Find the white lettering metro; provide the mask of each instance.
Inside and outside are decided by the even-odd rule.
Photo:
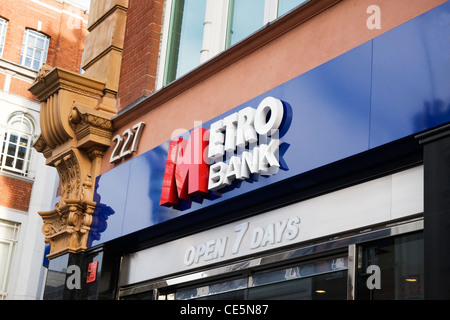
[[[272,97],[267,97],[261,102],[256,110],[250,107],[241,110],[213,123],[210,128],[210,136],[208,154],[209,161],[217,162],[210,166],[210,171],[208,185],[208,190],[217,190],[229,185],[235,180],[249,179],[252,174],[268,175],[272,175],[277,173],[280,166],[278,159],[278,152],[281,141],[276,139],[284,114],[283,104],[280,100]],[[230,155],[228,163],[222,161],[225,155]],[[236,150],[239,155],[234,155]],[[262,143],[270,140],[270,143]]]

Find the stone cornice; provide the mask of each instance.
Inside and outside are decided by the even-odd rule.
[[[41,102],[46,99],[55,92],[60,89],[62,89],[85,96],[98,99],[103,96],[104,83],[94,79],[72,72],[59,68],[53,68],[48,65],[44,64],[39,71],[35,80],[30,87],[28,91],[32,92]]]

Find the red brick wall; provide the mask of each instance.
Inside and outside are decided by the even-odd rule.
[[[59,33],[55,38],[56,42],[54,46],[50,46],[49,54],[48,61],[51,61],[50,65],[61,67],[78,73],[80,69],[85,37],[86,37],[88,32],[86,28],[86,23],[82,23],[80,19],[76,19],[66,14],[62,14],[59,23]],[[67,5],[64,5],[65,10],[72,12],[84,17],[85,21],[89,18],[83,12]],[[50,28],[46,30],[47,35],[52,32]]]
[[[119,108],[121,109],[140,98],[151,94],[155,89],[155,84],[159,51],[162,25],[164,0],[130,0],[127,15],[127,22],[124,41],[123,56],[119,83],[118,96]]]
[[[11,81],[9,92],[34,100],[37,100],[35,96],[30,92],[28,90],[29,86],[30,88],[30,83],[23,81],[13,77]]]
[[[5,43],[2,59],[16,64],[20,64],[20,56],[25,29],[29,28],[43,33],[50,37],[49,48],[46,62],[50,65],[60,67],[78,73],[80,69],[84,40],[87,34],[87,24],[67,13],[68,12],[82,17],[87,23],[88,17],[82,10],[54,0],[40,0],[38,1],[52,7],[52,9],[29,0],[0,0],[0,16],[8,21]],[[0,175],[0,206],[11,208],[22,211],[28,211],[33,183],[9,176]],[[37,100],[28,90],[31,84],[12,75],[9,89],[10,93],[31,99]],[[4,90],[5,74],[0,72],[0,90]],[[42,28],[38,30],[38,21],[42,21]],[[0,140],[0,146],[4,143]]]
[[[0,90],[2,90],[4,86],[6,76],[4,74],[0,73]]]
[[[37,30],[38,26],[38,21],[42,21],[42,29],[39,31],[50,36],[49,50],[46,62],[52,66],[57,66],[72,71],[79,72],[81,62],[84,40],[87,34],[86,24],[64,12],[59,12],[27,0],[15,0],[13,1],[2,1],[0,8],[0,17],[8,20],[7,32],[5,42],[5,49],[2,58],[18,64],[20,61],[20,56],[24,32],[26,28]],[[47,4],[60,11],[64,10],[80,16],[87,20],[88,16],[81,10],[53,0],[39,0]]]
[[[32,184],[33,183],[5,176],[0,176],[0,206],[6,207],[18,210],[27,212],[28,211],[31,194]]]

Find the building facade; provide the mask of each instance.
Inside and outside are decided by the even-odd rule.
[[[448,177],[450,78],[449,1],[267,0],[258,2],[225,0],[99,1],[92,2],[83,62],[85,74],[77,77],[59,68],[42,70],[30,90],[41,102],[41,108],[52,106],[36,149],[44,154],[49,165],[57,168],[63,191],[55,209],[43,215],[46,241],[51,244],[45,299],[249,299],[450,299],[448,232]]]
[[[41,0],[43,1],[19,0],[17,1],[1,1],[0,12],[0,160],[0,299],[41,299],[46,270],[42,265],[45,246],[41,229],[43,220],[37,215],[38,211],[48,210],[57,189],[57,172],[52,168],[45,165],[44,157],[33,149],[33,145],[40,132],[40,103],[28,90],[34,81],[41,66],[45,63],[53,66],[58,65],[76,72],[80,72],[83,44],[87,32],[86,28],[87,18],[86,10],[67,1]]]

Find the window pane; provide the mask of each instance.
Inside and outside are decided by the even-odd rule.
[[[43,62],[44,62],[47,54],[48,46],[48,37],[43,34],[27,29],[25,32],[23,42],[21,55],[21,59],[20,64],[33,69],[38,70]]]
[[[23,160],[18,159],[16,160],[16,164],[15,168],[18,170],[23,170],[23,162],[24,164]]]
[[[43,38],[42,37],[38,37],[36,40],[36,46],[40,49],[44,49],[44,45],[45,43]]]
[[[251,34],[263,26],[264,18],[264,1],[246,0],[230,0],[230,6],[227,33],[227,48],[233,45]]]
[[[171,22],[169,34],[168,53],[165,69],[165,85],[188,72],[199,65],[203,38],[203,25],[205,16],[206,4],[206,0],[174,0],[172,5]]]
[[[13,117],[10,121],[9,127],[14,130],[15,130],[26,133],[31,134],[33,133],[33,127],[30,121],[26,116],[22,114],[18,114]]]
[[[307,300],[326,300],[347,299],[347,276],[348,260],[347,256],[338,255],[318,260],[303,262],[293,266],[254,272],[248,277],[234,279],[213,283],[194,286],[185,289],[181,289],[175,292],[175,299],[190,299],[213,300],[265,299],[270,300],[286,299]],[[167,294],[160,297],[167,297]]]
[[[21,159],[25,159],[26,152],[26,148],[22,147],[19,147],[19,151],[18,152],[17,157]]]
[[[196,300],[244,300],[245,298],[245,291],[244,289],[240,289],[242,290],[233,291],[204,297],[202,297]]]
[[[26,53],[26,57],[32,58],[34,54],[34,49],[30,48],[27,48]]]
[[[309,1],[310,0],[278,0],[278,16],[280,16],[284,14],[298,6],[303,4]]]
[[[10,134],[10,138],[9,139],[10,143],[14,143],[16,144],[18,140],[18,136],[14,134]]]
[[[5,220],[0,219],[0,239],[11,241],[13,241],[17,240],[19,224]]]
[[[423,232],[404,235],[399,237],[384,239],[366,244],[358,248],[358,258],[357,299],[384,300],[424,299],[424,265]],[[367,272],[370,265],[378,266],[380,271],[380,289],[374,288],[370,289],[367,282],[372,285],[376,282],[373,272]]]
[[[37,50],[35,53],[35,54],[34,58],[38,60],[40,60],[42,55],[42,51]]]
[[[15,144],[11,144],[11,142],[8,146],[8,149],[7,154],[11,156],[15,156],[15,154],[17,146]]]
[[[345,300],[347,297],[347,270],[331,273],[288,281],[281,282],[273,284],[250,288],[248,295],[248,300]]]
[[[348,268],[348,257],[338,257],[340,258],[329,259],[307,263],[297,266],[289,268],[266,272],[258,273],[252,276],[252,281],[251,286],[256,286],[263,285],[271,283],[291,280],[299,278],[303,278],[320,274],[343,270]]]
[[[33,60],[33,62],[32,69],[37,70],[39,69],[40,65],[40,61],[38,60]]]
[[[240,278],[242,279],[237,279],[203,286],[180,290],[176,292],[175,299],[178,300],[192,299],[196,298],[209,296],[214,295],[221,293],[233,291],[245,288],[247,287],[247,278]]]
[[[31,62],[32,62],[31,58],[27,57],[26,56],[24,65],[28,67],[31,67]]]
[[[21,146],[25,146],[25,148],[28,144],[28,138],[26,137],[21,137],[20,140],[20,144]]]
[[[9,167],[13,167],[14,160],[15,159],[11,157],[7,157],[5,162],[5,166]]]
[[[27,43],[30,45],[35,45],[36,39],[36,38],[30,31],[30,34],[28,36]]]
[[[30,161],[31,153],[32,135],[34,132],[34,127],[31,119],[26,114],[19,112],[13,114],[9,117],[8,124],[8,131],[5,136],[5,140],[2,146],[2,162],[0,164],[3,168],[3,169],[15,171],[21,171],[20,174],[26,174]]]

